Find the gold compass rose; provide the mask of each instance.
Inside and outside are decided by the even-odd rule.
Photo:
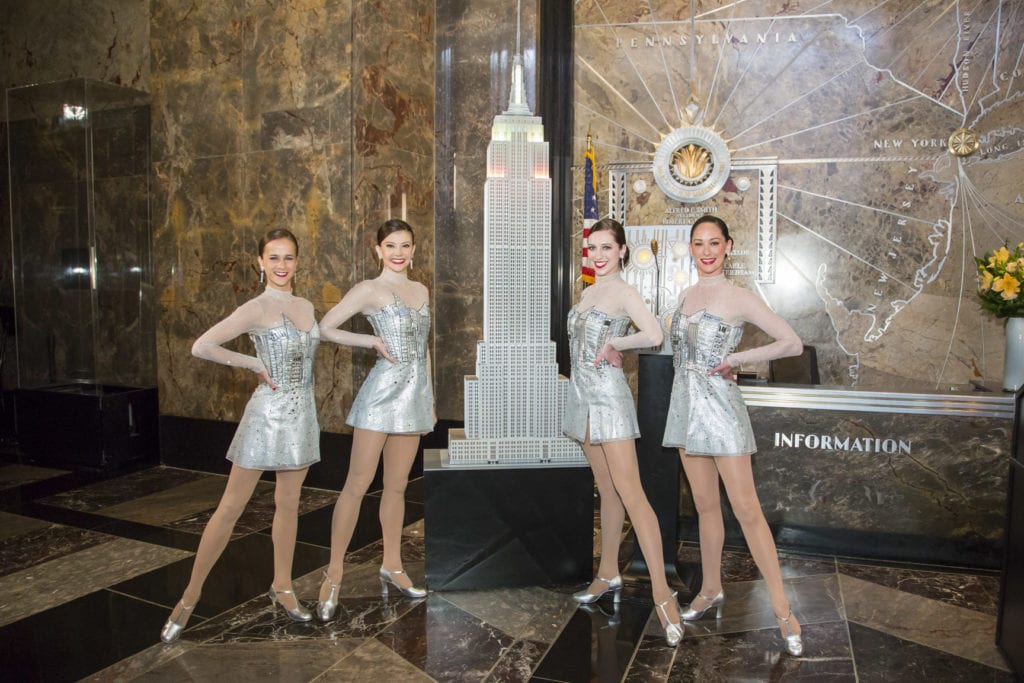
[[[980,145],[977,134],[972,130],[965,128],[959,128],[952,133],[948,140],[948,148],[951,154],[960,157],[966,157],[977,151]]]

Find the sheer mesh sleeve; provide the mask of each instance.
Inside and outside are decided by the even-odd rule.
[[[267,289],[263,293],[239,307],[229,316],[215,325],[197,339],[192,348],[193,356],[227,365],[241,367],[259,373],[265,371],[265,365],[255,356],[236,352],[223,348],[223,344],[241,335],[259,329],[267,329],[281,325],[286,317],[298,328],[308,332],[315,324],[315,312],[311,303],[307,300],[282,291]]]
[[[802,352],[803,345],[798,335],[786,321],[771,310],[764,301],[753,292],[723,279],[713,284],[696,284],[683,291],[680,296],[680,310],[689,317],[702,309],[732,324],[747,322],[754,324],[776,341],[759,347],[730,354],[725,360],[734,368],[742,365],[773,360],[779,358],[798,355]]]
[[[263,310],[258,301],[253,299],[240,306],[229,316],[212,327],[197,339],[192,348],[192,354],[196,357],[226,365],[244,368],[256,373],[266,371],[263,363],[254,356],[223,349],[222,344],[259,327],[263,317]]]
[[[804,344],[793,328],[764,302],[752,292],[744,292],[742,316],[744,320],[757,326],[775,341],[764,345],[729,354],[729,365],[734,367],[793,355],[799,355],[804,349]]]
[[[638,332],[611,340],[612,347],[618,351],[661,346],[663,334],[660,324],[644,303],[640,294],[635,288],[624,281],[620,281],[616,286],[592,287],[585,289],[579,303],[579,308],[585,310],[594,308],[615,318],[629,316]]]
[[[637,330],[635,333],[613,339],[611,343],[612,347],[620,351],[641,348],[647,348],[661,346],[663,339],[663,332],[657,319],[644,303],[640,294],[635,288],[627,285],[622,291],[622,307],[629,316]]]
[[[755,325],[775,340],[768,344],[728,355],[727,362],[734,367],[746,364],[769,361],[785,357],[799,355],[803,349],[802,341],[789,323],[771,310],[764,301],[752,292],[738,287],[732,287],[736,294],[729,299],[734,310],[729,317],[736,317]]]
[[[320,332],[321,338],[338,344],[357,347],[372,348],[375,337],[372,335],[358,333],[337,329],[343,324],[357,314],[370,312],[376,303],[376,308],[381,308],[391,302],[381,303],[381,295],[370,281],[363,281],[354,286],[324,317],[320,323]]]

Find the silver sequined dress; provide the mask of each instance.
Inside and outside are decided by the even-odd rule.
[[[595,356],[608,340],[625,335],[630,325],[629,317],[615,318],[593,308],[581,313],[573,306],[568,317],[571,363],[571,377],[563,420],[563,434],[581,442],[585,440],[588,421],[590,428],[590,443],[595,444],[604,442],[639,438],[639,430],[634,401],[622,370],[604,362],[598,367],[594,367]]]
[[[671,330],[675,372],[663,443],[667,447],[685,448],[687,454],[723,456],[752,454],[757,450],[747,410],[738,385],[717,375],[709,376],[707,372],[716,366],[736,348],[743,333],[743,323],[733,325],[703,310],[687,316],[679,310],[674,317]]]
[[[353,427],[390,434],[424,434],[433,430],[433,394],[427,367],[427,345],[430,322],[429,308],[426,303],[417,310],[410,309],[396,297],[395,301],[367,317],[377,335],[385,344],[395,363],[382,358],[377,361],[359,391],[346,421]]]
[[[256,349],[257,356],[264,365],[277,388],[273,389],[261,382],[248,402],[227,454],[227,459],[241,467],[260,470],[292,470],[305,468],[319,461],[319,431],[313,387],[313,361],[319,341],[319,330],[315,323],[310,331],[298,330],[286,316],[280,326],[249,332]]]

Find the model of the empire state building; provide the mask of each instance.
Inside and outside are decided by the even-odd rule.
[[[548,148],[541,118],[533,116],[526,101],[520,54],[514,58],[509,109],[495,117],[487,157],[487,177],[484,190],[484,338],[477,346],[476,375],[464,378],[465,430],[450,430],[448,465],[552,463],[585,462],[578,443],[561,435],[561,425],[569,380],[558,374],[555,344],[550,337],[551,189]]]

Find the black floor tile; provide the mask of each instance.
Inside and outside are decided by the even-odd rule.
[[[422,601],[400,619],[376,636],[377,639],[437,681],[481,681],[500,657],[514,642],[513,638],[435,594]]]
[[[205,583],[202,596],[194,613],[203,617],[211,617],[267,591],[273,579],[273,551],[271,537],[261,534],[252,534],[230,542],[210,573]],[[165,606],[164,617],[180,598],[191,574],[193,558],[186,558],[116,585],[112,589]],[[293,577],[302,576],[326,564],[329,558],[327,549],[299,542],[296,546],[293,564]]]
[[[739,680],[760,681],[855,681],[854,662],[851,655],[845,621],[834,621],[825,623],[803,624],[804,653],[802,657],[794,657],[783,651],[784,642],[778,629],[770,628],[710,635],[694,636],[689,632],[677,649],[676,659],[667,681],[674,683],[714,683]],[[888,680],[895,681],[905,680],[897,677]]]
[[[652,604],[646,600],[623,599],[617,611],[610,598],[605,598],[594,605],[581,608],[575,613],[534,672],[536,679],[563,681],[567,683],[620,680],[626,671],[652,610]]]
[[[19,514],[63,525],[100,532],[111,535],[184,550],[194,551],[198,544],[199,535],[140,523],[127,520],[121,520],[97,514],[36,503],[30,503],[20,507]]]
[[[78,680],[158,642],[160,629],[168,613],[158,606],[103,589],[0,628],[0,661],[2,665],[1,679],[7,681],[25,681],[38,680],[52,682]]]
[[[352,552],[381,539],[382,535],[379,519],[379,511],[380,499],[378,495],[368,495],[363,498],[348,552]],[[299,516],[298,541],[326,548],[330,547],[331,526],[334,506],[330,505]],[[405,506],[404,525],[411,524],[423,518],[423,504],[407,501]],[[262,534],[269,534],[270,530],[264,530]]]
[[[108,524],[112,521],[110,517],[95,514],[91,512],[86,512],[48,505],[35,502],[27,502],[16,511],[19,514],[59,524],[86,529],[94,529]]]

